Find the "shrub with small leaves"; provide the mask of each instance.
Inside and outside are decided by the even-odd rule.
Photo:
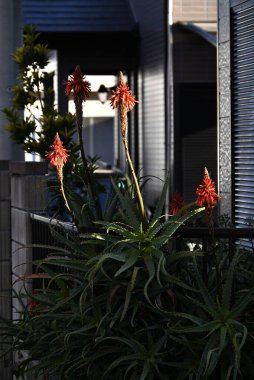
[[[3,110],[6,116],[8,122],[6,128],[9,132],[13,140],[22,147],[24,151],[31,153],[37,153],[44,158],[45,152],[49,150],[56,133],[58,132],[64,144],[69,149],[74,149],[75,145],[72,139],[75,129],[75,117],[69,113],[63,116],[59,114],[54,105],[53,73],[46,72],[45,68],[49,62],[48,51],[47,46],[37,42],[39,35],[34,26],[29,25],[24,27],[23,42],[23,46],[17,48],[14,55],[14,59],[18,66],[19,75],[18,73],[17,83],[12,89],[13,94],[12,105]],[[23,112],[25,110],[25,119]]]

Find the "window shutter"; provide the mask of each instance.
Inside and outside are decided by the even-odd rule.
[[[236,225],[240,227],[245,226],[248,219],[254,219],[254,0],[242,2],[242,4],[231,8],[231,61],[232,69],[231,73],[232,95],[232,135],[233,171],[233,193],[234,217]]]

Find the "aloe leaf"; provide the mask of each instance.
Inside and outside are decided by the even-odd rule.
[[[116,212],[118,201],[119,201],[118,194],[114,194],[112,190],[111,195],[112,196],[109,196],[107,201],[103,217],[104,220],[109,221],[113,220],[114,217]]]
[[[119,254],[109,253],[105,253],[101,255],[98,255],[90,259],[87,263],[88,266],[94,263],[94,261],[96,266],[100,266],[102,262],[106,261],[104,260],[112,259],[120,262],[124,262],[126,261],[126,257],[125,254]]]
[[[166,233],[164,233],[158,236],[153,238],[153,244],[159,249],[165,245],[170,240],[170,236]]]
[[[87,271],[87,267],[88,266],[84,265],[84,261],[80,260],[76,260],[72,259],[65,260],[60,258],[60,259],[53,257],[52,258],[42,261],[48,265],[56,265],[63,268],[68,269],[76,270],[79,272],[85,272]]]
[[[110,259],[115,260],[121,262],[125,262],[126,260],[125,254],[117,253],[119,254],[106,253],[105,254],[98,256],[89,260],[87,264],[87,265],[92,267],[90,269],[88,272],[89,283],[92,285],[94,281],[95,276],[100,269],[101,271],[102,266],[104,262],[105,261]]]
[[[232,374],[233,366],[231,366],[224,368],[222,366],[221,371],[221,375],[220,375],[222,379],[228,380],[232,379],[231,374]]]
[[[165,258],[162,252],[160,250],[159,255],[159,260],[156,271],[156,276],[158,284],[162,287],[163,287],[162,282],[161,284],[160,274],[162,265],[163,267],[163,262],[165,262]]]
[[[239,260],[239,255],[237,254],[235,254],[233,258],[228,271],[227,274],[226,282],[223,288],[222,300],[222,304],[225,309],[228,310],[229,310],[231,301],[232,289],[233,280],[235,271],[235,268]]]
[[[231,311],[232,315],[232,317],[237,318],[245,309],[250,303],[254,301],[254,288],[251,288],[246,294],[242,296],[238,302],[237,301]]]
[[[160,196],[160,197],[157,203],[152,220],[151,221],[152,224],[160,218],[165,204],[165,201],[168,188],[169,180],[169,176],[167,176],[162,190]]]
[[[103,374],[102,379],[104,379],[107,374],[115,368],[120,366],[122,363],[127,362],[131,362],[131,363],[137,359],[137,354],[132,354],[128,355],[120,356],[118,359],[114,360]]]
[[[156,342],[153,349],[154,354],[156,354],[161,349],[165,342],[167,338],[166,334],[165,334],[159,339],[160,340]]]
[[[206,314],[210,316],[211,317],[213,317],[213,314],[212,314],[210,309],[206,304],[199,301],[199,300],[192,297],[186,296],[191,302],[193,304],[197,306],[202,309],[202,310],[206,312]]]
[[[167,261],[168,265],[170,265],[182,259],[191,258],[195,256],[203,254],[200,252],[202,251],[180,251],[178,252],[173,252],[169,255],[168,256]]]
[[[118,276],[125,271],[131,267],[135,264],[139,257],[139,252],[137,251],[133,253],[132,253],[127,260],[120,268],[115,274],[114,276],[116,277]]]
[[[131,279],[129,283],[126,291],[126,295],[124,305],[122,314],[120,320],[121,323],[124,318],[126,313],[127,312],[131,297],[132,292],[135,286],[136,280],[138,273],[138,272],[140,268],[136,267],[134,267]]]
[[[180,312],[169,312],[168,315],[172,315],[170,316],[177,318],[181,318],[189,320],[195,324],[199,326],[202,326],[205,322],[204,320],[191,314],[184,313]]]
[[[195,258],[195,255],[194,258],[194,265],[196,277],[195,277],[197,282],[199,286],[199,289],[205,303],[210,311],[210,315],[215,318],[216,318],[217,314],[216,306],[211,296],[208,291],[208,290],[201,277],[199,272]]]
[[[184,206],[180,209],[179,209],[175,215],[172,215],[170,219],[174,221],[174,220],[178,220],[179,218],[180,217],[184,215],[182,214],[186,212],[186,211],[194,206],[196,207],[197,206],[196,202],[192,202],[190,203],[189,203]]]
[[[51,303],[52,309],[51,307],[51,311],[55,311],[62,308],[60,307],[64,306],[62,305],[68,304],[69,301],[74,298],[78,295],[79,295],[82,289],[82,287],[78,288],[75,288],[70,295],[61,300],[56,303],[54,303],[54,307]]]
[[[162,260],[161,264],[160,262],[161,267],[161,271],[166,281],[167,279],[168,283],[174,284],[179,286],[187,290],[189,290],[195,292],[195,290],[192,286],[185,283],[178,277],[167,272],[164,266],[164,261]],[[197,290],[196,292],[198,292]]]
[[[132,339],[128,339],[124,337],[120,336],[111,336],[113,337],[109,337],[101,338],[100,341],[114,341],[120,343],[122,343],[126,345],[136,353],[138,354],[141,352],[145,352],[145,349],[143,345],[136,340]]]
[[[122,223],[120,222],[115,222],[111,223],[103,223],[104,226],[107,227],[107,231],[112,231],[126,237],[132,238],[137,235],[136,234],[130,226]]]
[[[152,304],[148,295],[148,294],[147,290],[150,283],[153,279],[155,275],[155,267],[152,256],[151,255],[147,255],[144,257],[144,261],[148,271],[149,277],[144,287],[144,294],[149,303]]]
[[[145,237],[151,240],[155,237],[164,226],[162,222],[161,224],[159,219],[158,219],[154,222],[149,224],[147,231],[145,233]]]
[[[213,349],[209,350],[207,354],[206,365],[204,369],[204,374],[208,379],[215,368],[219,360],[219,357],[221,352],[218,346]]]
[[[207,358],[209,354],[209,351],[212,350],[217,347],[215,345],[218,340],[218,338],[215,333],[214,335],[213,333],[209,339],[204,348],[203,351],[199,365],[197,373],[197,379],[201,379],[204,374],[204,369],[207,365]]]
[[[150,367],[149,362],[145,362],[143,368],[143,370],[140,377],[140,380],[145,380],[150,372]]]
[[[176,218],[175,216],[170,218],[170,220],[169,221],[165,223],[165,228],[163,232],[166,236],[167,235],[169,239],[177,230],[179,227],[192,217],[197,214],[205,210],[204,206],[203,208],[199,208],[189,211],[188,214],[180,216],[181,217]]]
[[[227,342],[227,327],[223,326],[220,329],[220,348],[221,352],[225,347]]]
[[[50,298],[42,293],[39,294],[33,295],[33,299],[37,301],[42,304],[50,306],[54,306],[55,304],[55,302],[49,299]]]
[[[113,186],[116,192],[125,211],[128,218],[129,224],[133,226],[133,228],[137,231],[139,231],[141,222],[142,221],[138,219],[137,215],[137,211],[134,207],[134,199],[131,198],[128,193],[126,193],[125,197],[113,182]]]
[[[247,327],[243,324],[235,320],[231,321],[231,324],[235,326],[242,331],[240,333],[242,337],[242,338],[239,344],[239,351],[242,348],[246,340],[248,335],[248,331]]]
[[[133,360],[135,361],[132,361],[130,365],[127,368],[124,374],[124,379],[122,380],[128,380],[130,379],[129,374],[129,373],[132,369],[138,365],[138,361],[137,360]]]
[[[51,250],[56,252],[60,252],[64,254],[68,254],[69,252],[66,248],[58,247],[52,245],[40,244],[27,244],[26,243],[25,248],[36,248],[51,249]],[[16,250],[15,249],[15,253],[16,251],[24,249],[24,246],[20,247]]]
[[[83,353],[77,358],[75,360],[74,364],[71,365],[67,368],[69,369],[65,369],[63,378],[68,378],[70,379],[74,377],[72,375],[74,370],[79,370],[83,367],[85,367],[85,370],[83,371],[87,372],[88,368],[87,367],[87,363],[92,363],[95,361],[105,357],[106,355],[115,354],[115,349],[112,349],[108,348],[106,352],[104,351],[101,352],[101,351],[97,354],[89,356],[89,357]]]
[[[241,335],[240,333],[235,333],[233,339],[232,338],[232,343],[235,354],[235,360],[233,370],[234,368],[234,374],[233,379],[237,379],[237,375],[240,361],[240,357],[241,351],[240,346],[238,342],[238,337],[242,336]]]
[[[183,333],[200,333],[207,332],[208,334],[209,335],[220,328],[220,326],[217,321],[211,321],[198,326],[195,326],[185,327],[177,329],[178,332]]]
[[[134,326],[134,322],[136,314],[137,314],[138,308],[139,306],[137,302],[134,303],[136,304],[134,304],[132,313],[130,322],[132,327]]]

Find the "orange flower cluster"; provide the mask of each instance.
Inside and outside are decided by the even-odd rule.
[[[124,81],[123,73],[121,72],[120,71],[119,80],[119,84],[116,89],[115,91],[112,91],[112,95],[110,99],[111,103],[111,105],[113,109],[119,107],[120,119],[122,135],[124,140],[124,143],[126,143],[128,127],[127,112],[131,111],[135,105],[138,101],[135,98],[128,86]]]
[[[63,168],[64,164],[68,161],[69,156],[68,152],[70,152],[66,149],[65,149],[59,137],[58,133],[56,133],[54,141],[51,147],[51,151],[46,154],[46,159],[49,160],[50,164],[56,168],[59,180],[62,181],[63,177]]]
[[[82,103],[82,101],[84,101],[90,96],[91,90],[91,86],[90,82],[86,80],[81,71],[80,66],[76,66],[75,70],[73,75],[70,75],[70,79],[66,82],[64,82],[65,86],[65,94],[69,96],[73,90],[74,98],[74,102],[78,102]]]
[[[211,208],[217,204],[217,200],[219,200],[222,198],[216,193],[215,186],[215,182],[211,180],[207,168],[205,168],[204,171],[204,175],[202,181],[202,183],[198,186],[197,191],[197,196],[198,196],[196,201],[197,205],[206,207],[206,209],[210,209]]]
[[[138,101],[135,99],[135,95],[133,95],[131,89],[130,91],[129,87],[124,81],[123,73],[121,71],[120,73],[119,80],[120,78],[119,84],[114,92],[112,90],[111,103],[112,108],[118,108],[116,107],[122,108],[127,112],[131,111],[135,105]]]
[[[181,208],[185,206],[185,203],[182,196],[180,192],[176,191],[174,195],[172,201],[171,200],[169,211],[170,215],[175,215]]]

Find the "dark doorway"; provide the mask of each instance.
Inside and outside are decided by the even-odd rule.
[[[195,200],[196,194],[196,189],[201,180],[204,168],[205,166],[215,181],[217,177],[217,96],[216,83],[183,83],[175,85],[175,105],[174,109],[175,131],[175,171],[174,175],[175,181],[175,189],[181,191],[186,202]]]

